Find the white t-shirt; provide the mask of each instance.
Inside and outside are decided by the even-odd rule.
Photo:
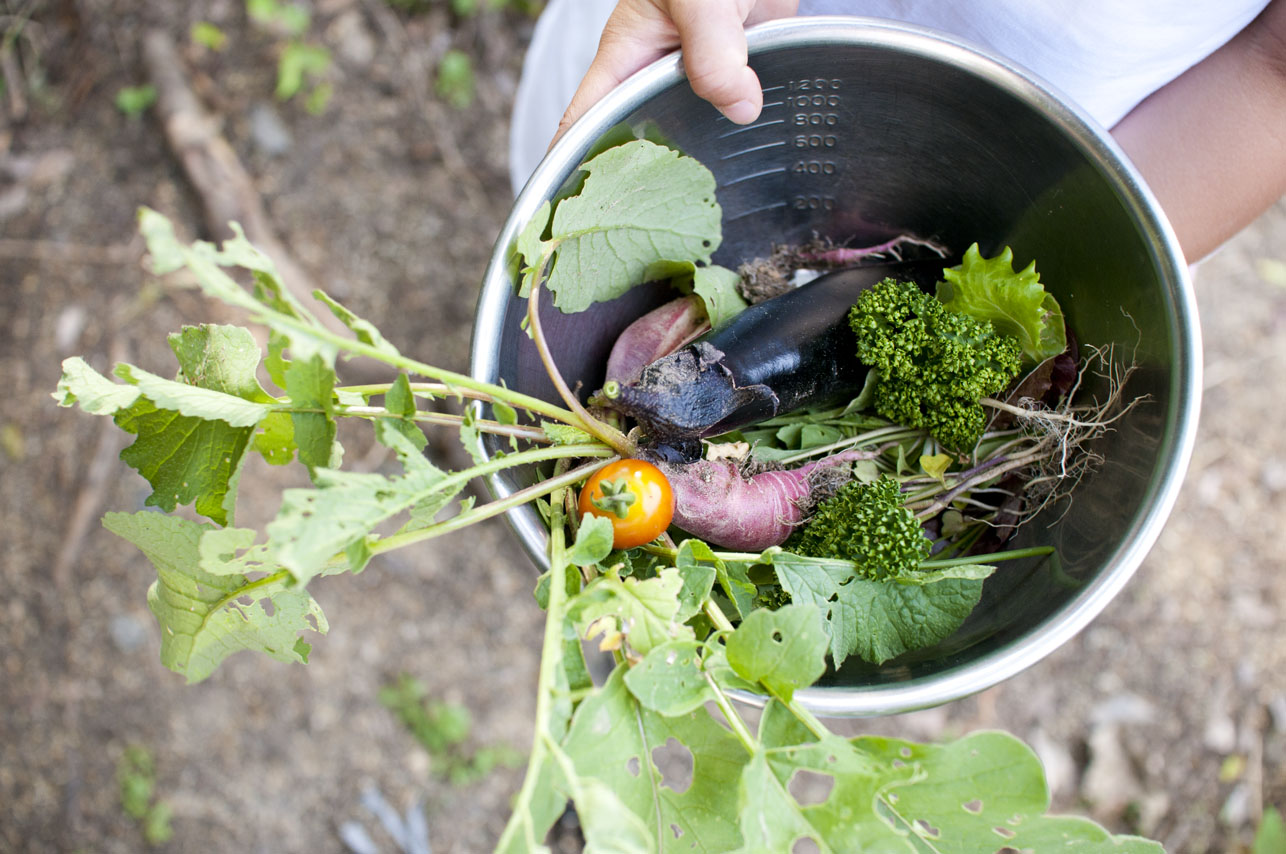
[[[1269,2],[1262,0],[801,0],[800,14],[851,14],[896,20],[945,32],[993,51],[1022,66],[1066,94],[1102,125],[1110,128],[1144,98],[1217,49],[1248,24]],[[510,136],[510,174],[515,194],[542,158],[566,106],[594,56],[601,31],[615,4],[612,0],[551,0],[537,23],[517,93]]]

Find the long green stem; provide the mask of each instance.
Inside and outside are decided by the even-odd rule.
[[[633,443],[618,430],[604,423],[590,414],[568,387],[554,361],[544,334],[539,314],[540,274],[533,277],[528,300],[528,321],[532,337],[548,376],[566,405],[581,421],[582,428],[611,447],[622,456],[632,456],[635,451]]]
[[[1055,548],[1051,546],[1042,546],[1022,549],[1017,549],[983,555],[975,555],[963,557],[940,559],[931,559],[923,561],[917,566],[921,570],[932,570],[977,564],[1046,556],[1055,552]]]
[[[270,319],[273,323],[289,328],[352,354],[368,357],[408,373],[436,380],[454,389],[464,389],[487,395],[489,399],[501,400],[513,406],[558,420],[589,432],[588,426],[580,415],[533,396],[523,394],[501,386],[477,380],[470,376],[439,368],[339,334],[284,313],[256,304],[252,310],[258,317]]]
[[[514,847],[519,833],[525,833],[526,850],[533,851],[544,842],[534,838],[531,814],[533,802],[538,792],[549,746],[549,731],[558,670],[562,665],[562,641],[566,602],[566,584],[550,582],[538,683],[533,742],[526,772],[509,820],[496,847],[497,851],[521,850]],[[561,495],[551,502],[550,558],[551,578],[559,578],[566,564],[562,502]]]
[[[336,414],[370,419],[385,418],[408,418],[418,422],[440,426],[462,427],[465,422],[464,416],[446,413],[425,412],[421,411],[409,416],[405,416],[391,412],[381,407],[365,406],[347,406],[337,410]],[[474,419],[470,425],[481,432],[502,436],[518,438],[533,442],[550,443],[549,437],[538,427],[514,424],[508,424],[486,419]]]
[[[371,547],[372,555],[435,538],[469,526],[485,519],[494,517],[537,498],[582,481],[599,468],[616,458],[610,449],[592,445],[593,453],[576,454],[580,456],[608,457],[608,459],[586,464],[562,474],[542,481],[506,496],[427,527],[395,534],[375,542]],[[550,451],[559,449],[540,449]]]

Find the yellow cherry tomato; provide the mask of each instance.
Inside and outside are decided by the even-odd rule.
[[[664,473],[653,464],[640,460],[626,459],[614,462],[598,470],[584,485],[579,496],[579,513],[607,518],[614,527],[613,546],[618,549],[633,548],[650,542],[658,537],[668,528],[674,514],[674,500],[672,488]]]

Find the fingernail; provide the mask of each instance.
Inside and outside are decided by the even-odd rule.
[[[741,100],[729,106],[722,108],[721,112],[730,120],[738,124],[747,124],[754,121],[758,117],[759,107],[750,100]]]

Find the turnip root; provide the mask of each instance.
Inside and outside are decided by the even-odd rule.
[[[675,351],[710,329],[708,317],[701,298],[695,295],[688,295],[668,302],[637,319],[626,328],[617,339],[607,360],[605,380],[623,383],[636,382],[645,366]]]
[[[782,544],[807,517],[818,500],[815,489],[824,472],[857,460],[871,458],[880,452],[851,450],[792,469],[764,471],[747,478],[741,474],[737,463],[728,459],[702,460],[686,464],[656,462],[670,481],[675,497],[674,525],[710,544],[733,550],[754,552]]]

